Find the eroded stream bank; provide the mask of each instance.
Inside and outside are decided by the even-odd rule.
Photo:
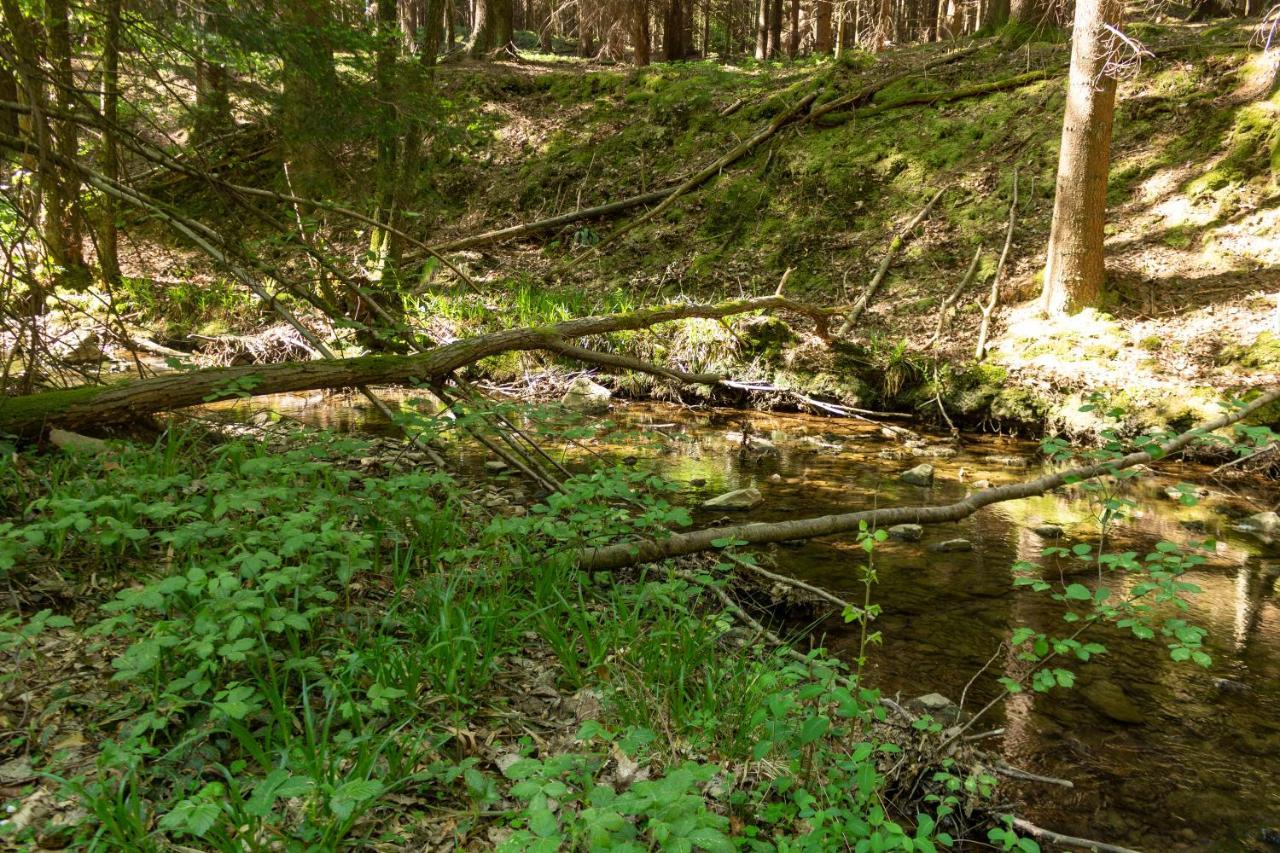
[[[1172,463],[1133,482],[1133,518],[1110,533],[1111,549],[1146,553],[1161,539],[1183,544],[1211,537],[1217,542],[1207,564],[1187,575],[1203,592],[1194,596],[1188,620],[1207,629],[1212,668],[1172,662],[1160,639],[1145,644],[1101,628],[1096,634],[1110,652],[1077,669],[1077,687],[1044,695],[1025,692],[1000,706],[975,731],[1004,730],[989,740],[1014,765],[1074,782],[1074,789],[1017,782],[1028,819],[1048,828],[1150,850],[1265,848],[1264,834],[1280,820],[1280,622],[1280,546],[1235,528],[1240,517],[1274,507],[1275,490],[1260,482],[1216,479],[1209,467]],[[633,403],[616,405],[608,417],[617,428],[590,442],[591,451],[651,469],[683,487],[690,506],[734,488],[755,487],[765,499],[759,507],[732,518],[768,521],[875,505],[949,502],[961,498],[977,479],[997,485],[1029,479],[1040,470],[1034,443],[965,433],[957,446],[935,436],[910,449],[872,424],[840,419]],[[988,508],[964,522],[927,528],[919,542],[890,540],[876,552],[880,579],[871,596],[884,610],[875,625],[884,635],[870,662],[876,685],[906,698],[936,691],[974,710],[1002,691],[996,679],[1019,668],[1002,644],[1021,625],[1051,632],[1061,627],[1059,605],[1013,587],[1013,563],[1028,560],[1054,580],[1079,567],[1042,554],[1043,547],[1099,540],[1089,505],[1081,494],[1054,494]],[[779,570],[860,601],[862,551],[838,538],[772,549]],[[254,403],[313,425],[345,431],[377,431],[376,421],[344,397],[272,397]],[[858,634],[837,616],[818,611],[813,622],[793,621],[846,660],[857,654]],[[898,474],[924,460],[936,466],[935,484],[927,488],[902,484]],[[1208,490],[1194,508],[1171,499],[1165,491],[1179,481]],[[741,433],[747,427],[773,447],[743,453]],[[940,552],[939,544],[961,538],[970,549]],[[694,521],[713,522],[724,512],[697,510]],[[1034,530],[1059,526],[1065,535],[1055,541]],[[639,442],[637,428],[659,437]],[[484,459],[466,457],[479,474]],[[1070,579],[1093,586],[1089,573]]]

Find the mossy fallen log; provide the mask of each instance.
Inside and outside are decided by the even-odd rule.
[[[341,359],[203,369],[107,386],[86,386],[0,400],[0,432],[23,437],[36,437],[52,426],[77,431],[125,425],[147,415],[240,397],[345,387],[418,382],[428,385],[446,380],[452,372],[490,356],[506,352],[538,350],[565,352],[567,341],[588,336],[643,329],[666,322],[692,318],[719,318],[760,310],[783,310],[811,317],[824,328],[831,312],[778,295],[710,304],[669,305],[622,314],[580,318],[541,328],[510,329],[458,341],[412,355],[380,355]],[[637,362],[633,366],[667,375],[671,371]],[[691,377],[698,381],[715,381],[717,377]]]

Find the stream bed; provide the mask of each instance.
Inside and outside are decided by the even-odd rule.
[[[1236,518],[1275,507],[1280,495],[1265,483],[1215,480],[1208,467],[1166,462],[1158,473],[1132,480],[1126,495],[1137,503],[1129,519],[1109,532],[1110,550],[1148,553],[1160,539],[1180,543],[1216,540],[1207,562],[1183,578],[1200,586],[1186,618],[1207,629],[1211,668],[1173,662],[1161,637],[1144,643],[1105,627],[1089,633],[1109,651],[1086,664],[1075,663],[1076,687],[1039,694],[1027,691],[995,707],[972,731],[1004,730],[984,743],[1018,768],[1073,781],[1073,788],[1003,780],[1021,795],[1023,816],[1046,828],[1146,850],[1267,850],[1280,832],[1280,546],[1234,528]],[[765,501],[749,512],[695,511],[695,524],[749,520],[771,521],[878,506],[951,503],[962,498],[979,479],[998,485],[1026,480],[1042,472],[1034,443],[982,435],[962,435],[958,444],[925,435],[922,447],[910,448],[872,423],[812,416],[616,402],[608,420],[618,429],[591,443],[595,452],[633,460],[679,485],[690,507],[731,489],[755,486]],[[902,700],[936,691],[974,711],[1003,691],[996,679],[1021,670],[1002,644],[1020,625],[1065,636],[1061,604],[1012,585],[1015,561],[1036,563],[1047,580],[1097,584],[1091,569],[1081,576],[1079,564],[1041,555],[1044,547],[1099,541],[1091,505],[1077,492],[994,505],[959,523],[927,527],[920,542],[888,541],[875,551],[879,580],[871,595],[884,610],[875,623],[884,641],[870,652],[870,682]],[[770,549],[779,571],[823,586],[846,598],[862,601],[859,569],[866,557],[849,536]],[[252,402],[314,426],[345,431],[377,431],[376,418],[357,397],[269,397]],[[840,658],[858,655],[858,627],[819,613],[813,636]],[[898,474],[925,461],[937,468],[932,487],[907,486]],[[1203,486],[1208,494],[1191,508],[1164,493],[1179,481]],[[741,452],[743,428],[773,445],[759,452]],[[969,541],[972,550],[939,552],[931,547],[955,538]],[[1033,531],[1046,524],[1060,526],[1065,536],[1053,541]],[[638,442],[637,427],[662,437]],[[490,476],[477,457],[469,457],[479,476]]]

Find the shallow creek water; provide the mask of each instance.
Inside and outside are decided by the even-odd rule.
[[[1113,549],[1147,552],[1161,539],[1182,543],[1213,537],[1218,543],[1207,564],[1186,577],[1204,590],[1193,597],[1189,620],[1207,628],[1212,668],[1172,662],[1160,639],[1143,644],[1103,628],[1090,635],[1110,650],[1089,664],[1076,664],[1077,687],[1044,695],[1024,693],[996,707],[973,731],[1005,730],[985,743],[1019,768],[1074,781],[1074,789],[1004,780],[1022,795],[1024,816],[1047,828],[1147,850],[1267,850],[1260,831],[1280,824],[1280,547],[1233,529],[1233,518],[1274,507],[1280,496],[1264,484],[1215,483],[1208,468],[1172,463],[1133,484],[1129,496],[1138,502],[1131,519],[1110,533]],[[1027,479],[1041,472],[1032,443],[978,435],[965,435],[954,456],[927,458],[863,421],[623,402],[609,416],[620,432],[593,443],[597,453],[628,455],[684,487],[690,506],[735,487],[756,486],[766,498],[761,507],[731,519],[769,521],[876,506],[949,503],[964,497],[975,479],[998,485]],[[1075,565],[1042,556],[1044,546],[1098,540],[1088,503],[1076,492],[990,506],[961,523],[927,527],[922,542],[886,542],[875,554],[880,577],[872,598],[884,608],[877,622],[884,644],[871,652],[871,682],[904,699],[936,691],[975,710],[1003,690],[995,679],[1018,671],[1010,653],[997,651],[1015,628],[1024,625],[1060,635],[1069,633],[1059,606],[1044,596],[1013,589],[1011,565],[1021,559],[1041,565],[1045,579],[1097,583]],[[774,550],[779,570],[859,601],[861,552],[848,536]],[[348,398],[266,397],[265,405],[311,425],[343,430],[377,431],[362,401]],[[819,614],[815,632],[832,652],[847,659],[857,654],[857,633],[838,618]],[[777,447],[774,454],[743,456],[729,434],[746,424]],[[1195,507],[1184,507],[1163,493],[1176,482],[1200,483],[1211,492]],[[937,466],[936,484],[928,488],[904,485],[897,474],[925,460]],[[937,553],[929,546],[959,537],[971,541],[972,551]],[[1045,523],[1061,524],[1067,536],[1055,543],[1042,539],[1032,528]],[[651,444],[637,441],[632,430],[647,426],[664,437]],[[695,510],[695,522],[712,523],[726,514]]]

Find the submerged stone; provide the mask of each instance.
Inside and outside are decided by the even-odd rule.
[[[573,381],[561,400],[562,405],[572,410],[588,414],[601,414],[607,412],[610,406],[611,392],[607,389],[584,376],[580,376]]]
[[[919,541],[923,535],[923,527],[918,524],[900,524],[889,527],[887,531],[890,538],[896,539],[902,541]]]
[[[935,470],[933,465],[926,463],[914,467],[904,472],[900,475],[900,479],[904,482],[909,484],[923,487],[927,487],[933,485]]]
[[[763,502],[763,497],[759,490],[753,487],[749,487],[728,492],[703,502],[702,507],[712,509],[747,510],[757,507]]]
[[[934,544],[931,548],[933,551],[946,553],[951,552],[965,552],[974,550],[972,544],[969,540],[962,538],[956,538]]]
[[[1091,683],[1080,689],[1081,695],[1092,708],[1104,716],[1118,722],[1135,724],[1144,722],[1145,716],[1142,711],[1125,692],[1121,687],[1110,681],[1103,679]]]
[[[1062,527],[1052,524],[1041,524],[1032,528],[1033,533],[1045,539],[1058,539],[1063,537],[1065,533]]]
[[[1280,515],[1273,511],[1265,511],[1247,517],[1239,522],[1237,526],[1239,529],[1251,532],[1257,532],[1270,535],[1280,531]]]

